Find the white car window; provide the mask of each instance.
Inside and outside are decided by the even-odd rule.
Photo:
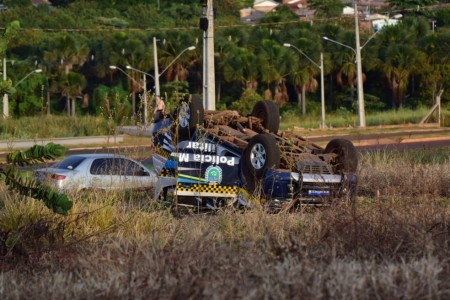
[[[127,159],[123,159],[122,161],[124,168],[123,167],[124,173],[124,175],[129,176],[148,176],[148,174],[143,167],[133,161]]]
[[[85,158],[80,156],[71,156],[69,157],[68,157],[62,161],[55,164],[52,167],[60,169],[67,169],[72,170],[76,168],[79,164],[85,160]]]
[[[92,164],[90,169],[90,173],[93,175],[99,175],[108,174],[110,171],[107,164],[106,159],[102,158],[100,159],[95,159]]]

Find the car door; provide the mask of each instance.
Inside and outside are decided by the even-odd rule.
[[[124,173],[124,184],[127,188],[148,189],[154,186],[156,182],[157,178],[155,173],[147,169],[142,165],[130,159],[123,158],[122,161]]]
[[[121,167],[119,158],[96,158],[91,165],[90,172],[91,174],[92,188],[103,189],[109,190],[110,189],[117,189],[121,188],[123,184],[121,178]]]

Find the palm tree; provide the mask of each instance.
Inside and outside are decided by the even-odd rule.
[[[265,93],[265,99],[272,99],[272,92],[270,88],[271,84],[274,83],[275,98],[280,105],[287,101],[287,96],[284,75],[287,71],[290,64],[288,55],[281,44],[271,39],[263,39],[260,45],[257,55],[261,63],[258,66],[260,71],[261,81],[265,82],[267,86]]]
[[[161,71],[167,68],[165,74],[163,74],[167,81],[187,81],[189,74],[189,69],[196,65],[200,60],[198,55],[198,51],[187,51],[177,58],[180,53],[188,47],[195,46],[195,38],[187,33],[177,32],[172,32],[167,35],[165,42],[158,50],[158,61],[162,69]]]
[[[68,76],[72,69],[76,66],[82,66],[88,57],[90,51],[83,36],[79,35],[77,36],[73,34],[61,33],[52,40],[52,44],[48,50],[44,51],[44,60],[50,64],[52,71],[58,74]],[[68,115],[71,116],[71,111],[75,110],[74,106],[71,110],[70,94],[65,93],[66,99],[66,110]],[[64,85],[57,84],[52,87],[52,89],[63,93],[63,91],[58,89]],[[73,100],[71,104],[74,104]]]
[[[218,69],[221,71],[224,81],[230,83],[237,82],[243,84],[245,80],[245,76],[244,74],[246,66],[246,62],[249,53],[245,50],[247,49],[237,46],[234,42],[230,42],[223,45],[219,45],[219,54],[217,62]]]
[[[390,26],[384,29],[379,38],[381,42],[379,53],[379,61],[381,62],[379,68],[387,79],[387,83],[392,92],[392,106],[396,108],[402,108],[405,100],[405,92],[411,75],[422,66],[425,61],[425,54],[419,50],[416,44],[418,42],[417,33],[414,29],[403,24],[394,26]]]
[[[318,81],[314,78],[321,72],[317,65],[320,59],[319,55],[322,50],[319,42],[320,38],[316,32],[312,31],[310,27],[305,27],[305,26],[296,31],[296,35],[294,37],[288,38],[298,49],[304,53],[303,55],[297,51],[293,51],[292,49],[285,49],[289,51],[290,57],[286,60],[290,62],[288,66],[289,70],[289,82],[295,86],[297,93],[297,99],[299,107],[301,107],[303,117],[306,113],[306,107],[307,101],[306,96],[306,92],[315,92],[318,86]],[[314,66],[309,59],[317,63]]]
[[[305,116],[306,114],[306,109],[307,103],[306,92],[313,92],[317,90],[318,85],[318,81],[313,77],[317,75],[318,71],[316,67],[309,65],[301,68],[300,63],[297,63],[298,66],[296,70],[291,73],[289,77],[290,82],[295,86],[297,93],[297,98],[298,106],[301,107],[302,115]]]
[[[425,48],[428,55],[426,62],[422,67],[422,72],[424,79],[425,86],[430,89],[433,100],[439,92],[450,85],[450,33],[446,32],[445,33],[435,34],[432,35],[427,38]]]
[[[336,82],[341,86],[348,86],[352,97],[353,98],[355,90],[355,86],[357,81],[356,60],[356,53],[350,49],[347,48],[340,45],[332,44],[333,48],[332,55],[333,60],[336,64]],[[338,36],[337,40],[347,45],[353,45],[354,43],[355,37],[353,32],[343,32]]]
[[[109,65],[115,65],[124,68],[128,65],[140,70],[147,71],[154,67],[150,42],[143,42],[146,41],[151,41],[150,37],[144,34],[136,33],[117,33],[110,39],[104,42],[104,48],[109,55],[105,59],[106,61],[104,65],[109,71],[109,75],[118,71],[110,70]],[[140,92],[144,92],[142,74],[132,70],[127,78],[128,85],[131,92],[132,110],[133,117],[137,114],[136,104],[136,94]],[[120,76],[124,76],[121,73]]]
[[[87,82],[85,78],[82,74],[74,72],[70,72],[67,74],[63,75],[58,83],[58,88],[61,92],[62,95],[71,100],[71,106],[70,116],[75,117],[76,113],[75,112],[75,102],[77,98],[83,99],[83,91],[87,84]]]

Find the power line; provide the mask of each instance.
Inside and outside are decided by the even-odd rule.
[[[55,32],[75,32],[79,33],[114,32],[139,32],[146,31],[150,32],[173,31],[179,31],[202,30],[195,26],[187,26],[183,27],[150,28],[20,28],[19,31],[32,31]],[[276,22],[252,23],[246,23],[222,25],[215,25],[215,29],[246,28],[264,27],[273,26],[296,24],[313,21],[317,22],[321,22],[345,19],[352,19],[353,15],[342,15],[338,17],[326,18],[314,18],[314,20],[300,20],[302,19],[288,21]],[[437,5],[433,5],[414,8],[383,11],[377,12],[380,14],[389,14],[405,12],[418,12],[424,10],[432,10],[450,7],[450,4],[439,4]],[[0,27],[0,30],[5,30],[5,27]]]

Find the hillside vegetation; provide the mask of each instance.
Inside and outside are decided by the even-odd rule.
[[[201,3],[183,0],[165,1],[159,6],[144,0],[122,1],[78,1],[52,1],[53,5],[32,6],[30,1],[5,1],[10,8],[0,14],[0,25],[11,30],[3,35],[10,40],[0,49],[7,59],[7,81],[3,82],[0,91],[10,93],[10,114],[15,117],[55,114],[100,116],[116,122],[134,124],[141,122],[144,109],[142,73],[126,69],[130,66],[153,76],[155,68],[153,38],[157,40],[157,63],[160,71],[161,91],[168,105],[174,106],[183,93],[203,93],[203,32],[198,26],[202,11]],[[259,99],[273,99],[298,115],[316,117],[320,115],[320,70],[311,62],[318,62],[321,51],[324,55],[325,94],[326,112],[335,113],[345,111],[352,116],[356,115],[357,105],[355,51],[355,37],[353,17],[327,15],[325,3],[336,3],[336,1],[310,1],[319,12],[314,22],[304,22],[285,6],[267,14],[260,20],[251,24],[244,23],[239,17],[239,9],[251,6],[253,1],[236,1],[215,1],[216,14],[215,27],[215,56],[217,107],[238,109],[243,112]],[[361,36],[365,107],[368,113],[393,109],[431,107],[437,95],[442,91],[442,105],[447,108],[449,100],[450,9],[447,4],[432,6],[440,1],[412,1],[405,4],[390,1],[391,6],[379,11],[373,8],[372,13],[380,13],[392,16],[401,12],[403,17],[398,25],[385,27],[374,35],[373,29],[361,29]],[[146,88],[150,101],[154,93],[154,80],[148,75]],[[292,48],[283,47],[283,43],[289,43],[302,51],[304,55]],[[195,50],[178,55],[189,46],[196,46]],[[344,47],[322,38],[327,37],[348,46]],[[37,67],[43,70],[22,80]]]

